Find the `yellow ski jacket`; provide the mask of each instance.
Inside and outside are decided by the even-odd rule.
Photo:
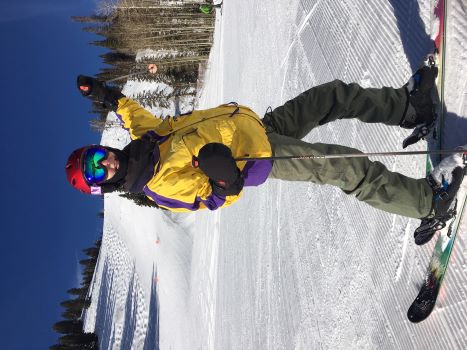
[[[145,134],[149,133],[158,140],[160,151],[160,161],[155,167],[154,175],[144,188],[144,193],[161,207],[177,212],[190,211],[207,208],[211,210],[227,206],[239,199],[242,193],[238,195],[222,197],[213,193],[208,177],[198,168],[193,167],[193,157],[197,156],[199,151],[205,144],[215,142],[224,144],[230,148],[234,158],[241,157],[267,157],[272,155],[271,147],[261,120],[253,111],[246,107],[235,104],[225,104],[212,109],[196,111],[177,117],[169,117],[165,119],[157,118],[134,101],[125,97],[119,100],[117,114],[121,120],[124,128],[128,130],[132,139],[137,139]],[[241,161],[236,164],[241,171],[245,181],[245,186],[257,186],[266,180],[272,168],[272,161]]]

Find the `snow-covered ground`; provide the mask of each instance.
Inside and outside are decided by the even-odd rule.
[[[437,306],[430,318],[419,324],[411,324],[406,317],[406,311],[418,292],[434,242],[420,248],[413,243],[412,233],[419,221],[379,212],[329,186],[269,180],[264,186],[246,189],[243,199],[223,211],[176,215],[149,208],[141,208],[115,195],[106,196],[103,244],[94,283],[91,307],[86,315],[86,328],[97,332],[103,349],[247,349],[467,349],[467,222],[458,238]],[[248,105],[261,114],[269,106],[276,107],[308,88],[337,78],[374,87],[403,85],[430,47],[432,4],[427,0],[271,0],[265,1],[225,0],[222,18],[218,16],[214,45],[198,107],[205,108],[233,100]],[[446,98],[448,130],[453,133],[445,147],[467,143],[467,9],[464,0],[449,0]],[[306,140],[348,145],[365,151],[401,150],[401,141],[409,132],[400,128],[365,124],[355,121],[340,121],[313,130]],[[423,177],[424,157],[388,157],[379,159],[392,169],[414,177]],[[103,143],[123,146],[129,140],[113,127],[104,133]],[[426,148],[422,141],[413,150]]]

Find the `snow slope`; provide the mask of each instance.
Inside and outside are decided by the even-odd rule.
[[[223,211],[176,215],[152,209],[138,207],[114,194],[106,196],[103,246],[94,283],[91,308],[86,316],[86,328],[98,332],[103,349],[256,349],[467,349],[467,222],[458,238],[437,307],[428,320],[415,326],[406,319],[406,310],[416,295],[435,242],[423,247],[414,246],[412,233],[419,221],[379,212],[329,186],[269,180],[264,186],[247,190],[242,200]],[[432,4],[427,0],[340,0],[271,0],[261,2],[225,1],[222,18],[218,18],[214,45],[204,87],[198,102],[200,109],[235,100],[250,106],[260,114],[269,106],[276,107],[308,88],[336,78],[369,86],[400,86],[407,80],[430,46]],[[449,0],[446,102],[448,130],[453,131],[446,147],[467,143],[467,35],[466,6],[464,0]],[[365,124],[355,121],[339,121],[313,130],[306,140],[348,145],[364,151],[399,150],[408,131],[393,127]],[[378,159],[394,170],[416,177],[424,175],[424,157],[387,157]],[[121,129],[111,128],[104,133],[103,143],[123,146],[128,140]],[[422,141],[411,149],[425,149]]]

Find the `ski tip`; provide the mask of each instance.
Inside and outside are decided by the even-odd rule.
[[[426,319],[431,313],[434,308],[435,303],[434,302],[422,303],[418,302],[418,300],[415,300],[409,309],[407,313],[407,318],[413,323],[418,323]]]

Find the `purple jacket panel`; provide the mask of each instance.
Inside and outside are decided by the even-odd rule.
[[[273,162],[268,160],[266,161],[248,161],[243,170],[242,171],[243,176],[245,181],[244,186],[257,186],[265,182],[269,175],[272,169]]]

